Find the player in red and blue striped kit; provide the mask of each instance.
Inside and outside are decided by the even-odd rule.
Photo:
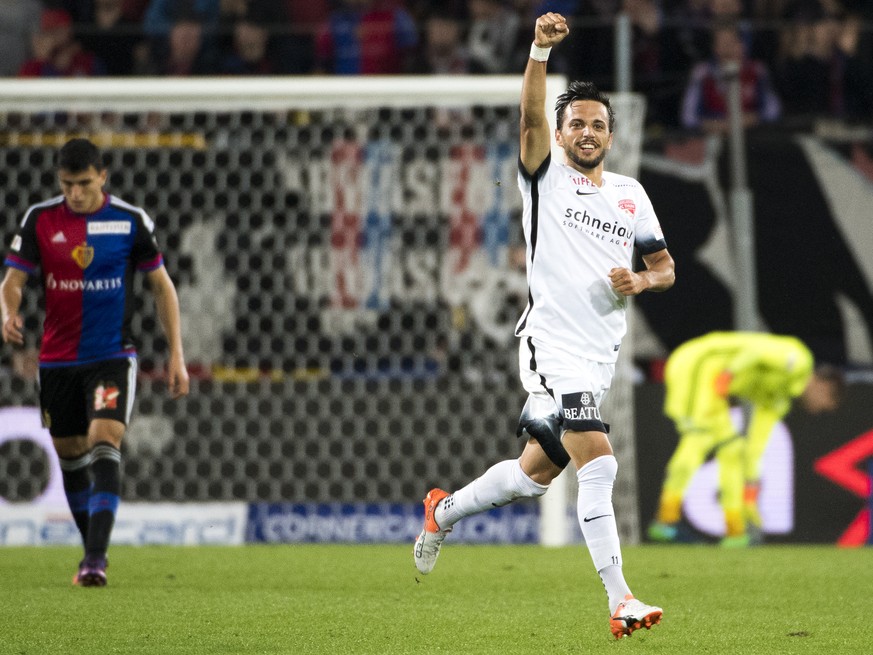
[[[134,402],[137,364],[130,326],[133,306],[132,281],[134,270],[145,273],[155,298],[157,313],[169,346],[168,383],[173,398],[187,394],[189,383],[182,347],[178,298],[153,235],[154,225],[146,212],[102,191],[108,175],[98,148],[87,139],[72,139],[59,150],[57,169],[62,195],[28,208],[5,261],[7,269],[0,291],[3,341],[23,346],[23,318],[18,314],[27,277],[40,272],[45,298],[45,318],[39,358],[40,404],[44,422],[52,437],[60,462],[69,506],[83,539],[85,554],[73,583],[83,586],[106,585],[107,552],[120,496],[120,446]]]

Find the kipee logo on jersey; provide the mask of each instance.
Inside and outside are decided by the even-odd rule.
[[[118,398],[120,394],[118,386],[113,382],[100,383],[95,389],[94,396],[94,411],[117,409]]]
[[[87,223],[87,235],[130,234],[132,229],[132,224],[128,221],[100,221]]]
[[[620,210],[626,214],[631,219],[635,218],[636,206],[632,199],[623,199],[618,202],[618,206]]]
[[[589,179],[584,176],[570,175],[570,180],[577,186],[576,193],[579,195],[588,195],[596,193],[599,191],[598,187]]]

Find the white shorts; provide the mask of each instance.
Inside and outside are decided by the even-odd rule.
[[[520,339],[519,356],[519,368],[522,384],[530,394],[522,414],[522,421],[538,418],[558,417],[563,430],[608,432],[608,425],[603,422],[600,415],[600,408],[610,387],[616,364],[598,362],[550,347],[530,337],[524,337]]]

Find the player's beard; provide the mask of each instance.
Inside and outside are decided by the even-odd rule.
[[[567,158],[581,169],[586,170],[592,170],[605,160],[606,152],[605,148],[600,150],[599,154],[586,158],[579,156],[575,150],[571,148],[565,149]]]

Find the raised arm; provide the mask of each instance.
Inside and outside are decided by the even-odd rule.
[[[520,143],[520,159],[526,171],[531,174],[536,171],[549,154],[553,137],[550,131],[545,107],[546,91],[546,62],[550,48],[559,43],[568,35],[569,31],[566,20],[560,14],[549,12],[539,17],[536,22],[534,39],[530,57],[525,70],[521,96]]]

